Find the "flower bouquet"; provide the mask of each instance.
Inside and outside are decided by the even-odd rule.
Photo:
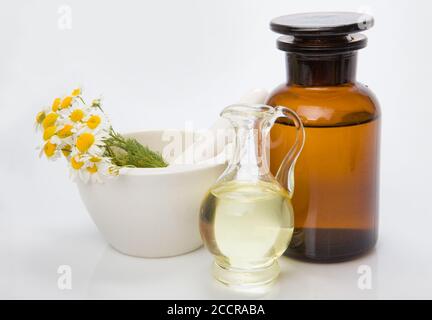
[[[102,182],[104,177],[110,177],[117,176],[121,167],[151,168],[168,166],[159,153],[153,151],[139,143],[136,139],[124,137],[114,130],[102,108],[100,99],[94,99],[90,104],[86,104],[82,96],[81,89],[77,88],[68,95],[62,98],[55,98],[51,106],[43,109],[36,116],[36,128],[42,132],[43,143],[40,147],[40,155],[52,160],[57,159],[62,156],[67,160],[72,179],[78,177],[86,183],[89,181]]]

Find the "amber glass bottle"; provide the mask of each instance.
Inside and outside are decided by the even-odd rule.
[[[287,82],[275,89],[266,103],[273,106],[286,106],[297,112],[304,123],[306,134],[305,146],[295,168],[295,192],[293,198],[295,225],[294,237],[285,255],[307,260],[329,262],[349,259],[373,249],[377,239],[378,211],[380,113],[377,100],[368,87],[356,81],[357,50],[366,46],[366,36],[356,33],[373,25],[373,17],[352,13],[316,13],[289,15],[274,19],[271,24],[272,30],[287,35],[278,38],[278,48],[286,52],[288,76]],[[271,169],[274,174],[280,163],[294,142],[296,129],[287,121],[279,121],[271,131]]]

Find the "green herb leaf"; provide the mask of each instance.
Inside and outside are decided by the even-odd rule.
[[[126,138],[110,129],[110,138],[105,140],[106,146],[104,155],[111,158],[113,163],[119,166],[124,167],[147,168],[167,167],[168,165],[160,154],[151,150],[146,146],[144,146],[135,139],[133,138]]]

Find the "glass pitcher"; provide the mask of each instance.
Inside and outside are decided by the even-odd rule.
[[[278,259],[287,248],[293,234],[293,212],[291,200],[294,189],[294,166],[304,144],[304,129],[301,121],[295,112],[285,107],[273,107],[262,105],[239,104],[226,107],[220,116],[229,120],[235,131],[234,152],[226,169],[209,191],[202,204],[200,212],[200,232],[205,245],[214,256],[213,274],[216,279],[227,285],[238,286],[265,285],[273,281],[279,273]],[[272,126],[278,117],[286,117],[297,128],[297,137],[291,149],[283,160],[275,178],[270,172],[268,164],[269,133]]]

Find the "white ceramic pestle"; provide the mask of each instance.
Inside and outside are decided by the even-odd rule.
[[[223,151],[227,149],[232,143],[233,134],[232,127],[226,119],[220,118],[211,126],[212,127],[197,139],[199,140],[190,146],[172,162],[171,161],[170,166],[174,165],[195,164],[201,164],[224,161],[225,157],[225,153]],[[264,104],[269,92],[264,89],[256,88],[245,93],[237,103],[260,104]]]

